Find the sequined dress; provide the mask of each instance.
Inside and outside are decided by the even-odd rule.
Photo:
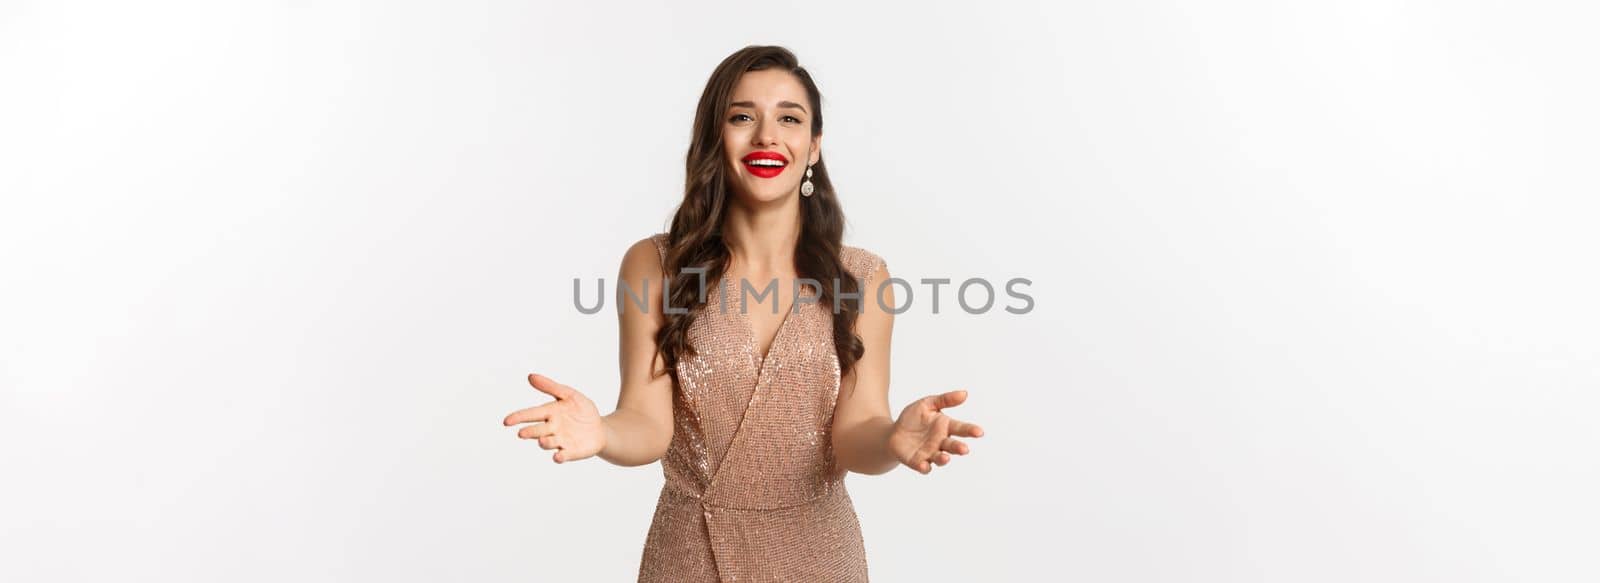
[[[746,315],[739,311],[739,287],[726,275],[715,289],[707,289],[707,304],[688,331],[688,339],[700,354],[681,358],[676,366],[680,381],[673,398],[674,432],[668,451],[661,460],[665,480],[643,550],[638,581],[684,583],[723,581],[868,581],[861,528],[843,481],[846,471],[836,465],[829,435],[841,376],[833,342],[831,305],[796,302],[780,325],[764,359]],[[883,260],[861,248],[844,246],[840,256],[850,275],[874,287],[871,278]],[[665,263],[666,234],[652,237]],[[727,298],[727,310],[718,309]]]

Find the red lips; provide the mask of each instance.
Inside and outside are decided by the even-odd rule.
[[[788,164],[787,158],[777,152],[769,151],[755,151],[744,156],[742,160],[748,170],[752,175],[763,178],[773,178],[782,173]],[[756,160],[775,160],[782,163],[782,165],[767,165],[751,164]]]

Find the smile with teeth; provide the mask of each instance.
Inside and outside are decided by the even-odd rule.
[[[773,179],[782,176],[788,163],[781,155],[771,152],[758,152],[747,155],[742,161],[745,165],[749,175],[761,179]]]

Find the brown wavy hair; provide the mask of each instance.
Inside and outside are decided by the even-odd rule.
[[[665,313],[665,322],[655,338],[675,387],[679,383],[676,366],[680,356],[696,354],[686,332],[706,306],[699,296],[700,275],[684,272],[684,268],[703,268],[708,296],[723,276],[732,256],[722,236],[722,227],[732,194],[728,181],[722,129],[735,85],[745,72],[777,68],[793,74],[806,89],[811,107],[811,134],[814,140],[823,130],[822,96],[814,81],[792,52],[779,46],[748,46],[726,57],[713,71],[698,102],[687,156],[684,195],[670,225],[665,266],[671,285],[670,306],[688,308],[685,314]],[[845,218],[821,155],[812,168],[813,195],[800,198],[801,232],[794,251],[797,276],[822,282],[818,303],[823,306],[834,306],[833,282],[838,281],[839,292],[860,294],[860,283],[848,273],[840,258]],[[833,316],[833,334],[841,376],[848,373],[864,352],[864,344],[853,331],[860,308],[860,300],[841,301]]]

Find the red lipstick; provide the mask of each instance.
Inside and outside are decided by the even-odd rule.
[[[771,151],[755,151],[743,156],[742,160],[750,174],[763,178],[773,178],[782,173],[788,165],[788,160],[781,154]]]

